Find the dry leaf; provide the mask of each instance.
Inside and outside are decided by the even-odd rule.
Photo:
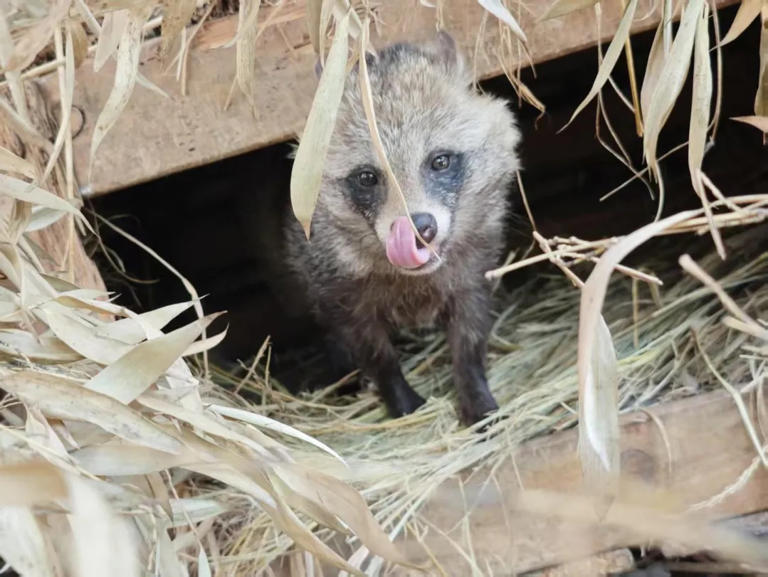
[[[55,500],[66,496],[67,488],[61,473],[54,467],[44,462],[25,462],[27,463],[10,464],[0,466],[0,507],[22,507],[50,503]]]
[[[67,23],[67,29],[72,38],[74,57],[74,65],[76,69],[82,64],[87,57],[88,54],[89,42],[86,32],[81,23],[70,20]]]
[[[728,32],[719,45],[723,46],[731,42],[740,36],[752,22],[761,13],[762,0],[741,0],[740,6]]]
[[[568,126],[575,118],[599,92],[608,80],[610,75],[620,56],[630,32],[632,23],[637,6],[639,0],[630,0],[625,10],[616,32],[607,50],[599,68],[598,73],[588,94],[584,99],[577,107],[566,126]]]
[[[546,11],[537,21],[542,21],[559,17],[594,5],[598,0],[555,0]]]
[[[62,211],[75,216],[84,224],[90,227],[90,225],[77,208],[64,199],[36,186],[30,184],[18,179],[0,173],[0,193],[5,194],[19,200],[32,204]]]
[[[652,172],[658,175],[658,164],[656,154],[660,133],[684,85],[690,63],[698,21],[705,5],[704,0],[690,0],[685,9],[676,35],[668,57],[660,74],[661,81],[657,83],[650,99],[648,114],[645,120],[645,130],[643,144],[645,158]]]
[[[579,452],[586,486],[602,487],[611,496],[618,487],[620,468],[620,458],[618,410],[618,388],[619,382],[618,363],[610,331],[601,314],[597,324],[590,358],[587,362],[583,385],[580,389],[579,416]],[[589,289],[586,284],[583,290]]]
[[[120,40],[117,52],[117,63],[114,80],[114,84],[109,96],[96,122],[91,141],[89,165],[89,173],[92,173],[96,151],[105,136],[115,123],[127,104],[133,91],[136,80],[141,49],[142,28],[146,18],[144,13],[131,12]]]
[[[82,358],[80,354],[70,348],[57,338],[47,335],[43,335],[37,338],[27,331],[16,329],[1,329],[0,334],[0,353],[16,357],[28,358],[32,361],[44,363],[55,362],[73,362]]]
[[[296,438],[312,445],[331,455],[345,465],[347,464],[340,455],[332,449],[323,443],[304,433],[290,426],[265,416],[257,414],[253,412],[235,408],[218,405],[211,405],[209,409],[218,414],[229,418],[234,419],[281,434]]]
[[[105,14],[102,26],[96,47],[94,58],[94,71],[98,72],[117,49],[118,46],[131,16],[129,10],[115,10]]]
[[[120,358],[105,368],[83,386],[88,389],[111,397],[125,404],[132,402],[151,386],[201,334],[205,326],[211,322],[216,315],[212,315],[200,321],[196,321],[165,335],[149,340],[137,345]]]
[[[731,120],[733,120],[751,125],[764,133],[768,133],[768,116],[742,116],[738,117],[732,117]]]
[[[163,0],[164,9],[163,20],[161,28],[161,57],[164,63],[167,60],[176,41],[181,32],[190,21],[194,13],[196,6],[196,0]]]
[[[406,566],[415,567],[390,540],[373,517],[360,494],[341,481],[315,471],[308,471],[296,465],[286,463],[275,466],[275,473],[293,491],[306,497],[319,507],[323,507],[330,511],[349,527],[369,550],[391,562]]]
[[[316,54],[320,55],[320,37],[325,31],[321,29],[321,16],[323,9],[323,0],[307,0],[307,19],[308,31],[313,48]],[[327,0],[330,2],[334,0]]]
[[[100,575],[114,577],[140,577],[143,573],[136,551],[138,543],[135,542],[135,536],[129,525],[129,519],[117,516],[106,500],[95,487],[76,477],[69,477],[69,500],[70,512],[68,518],[71,529],[75,570],[75,575],[82,577],[92,577]]]
[[[501,0],[477,0],[482,7],[503,22],[508,25],[511,30],[522,42],[526,43],[527,39],[525,34],[517,21],[502,2]]]
[[[35,178],[36,170],[33,164],[17,155],[9,150],[0,146],[0,170],[7,172],[14,172],[31,179]]]
[[[131,409],[110,397],[83,388],[79,383],[48,374],[31,371],[23,371],[0,379],[0,387],[20,398],[24,403],[39,407],[43,413],[56,418],[78,420],[94,424],[117,436],[144,446],[174,454],[178,453],[182,447],[178,440],[166,433]]]
[[[6,70],[19,71],[31,65],[37,56],[50,42],[55,27],[59,25],[67,14],[71,0],[56,0],[49,8],[48,15],[25,31],[16,43],[13,53]]]
[[[40,522],[29,507],[5,507],[0,509],[0,557],[22,575],[40,577],[58,577],[53,570],[54,565],[49,553],[50,549],[49,544],[46,539]]]
[[[335,125],[336,117],[345,86],[348,51],[348,39],[350,16],[349,12],[338,24],[322,76],[320,80],[296,155],[292,170],[290,186],[292,207],[295,215],[301,224],[308,239],[310,235],[310,224],[322,182],[324,163]]]
[[[758,88],[755,99],[754,111],[756,116],[768,116],[768,3],[764,0],[762,5],[761,14],[761,21],[762,25],[761,29],[760,46],[760,60],[758,80]]]
[[[578,365],[580,412],[609,411],[579,423],[579,448],[586,480],[591,480],[592,487],[602,487],[600,483],[594,484],[597,479],[602,479],[610,482],[609,489],[613,488],[619,471],[610,469],[618,464],[614,456],[618,434],[617,405],[610,409],[610,396],[614,394],[612,379],[613,350],[609,332],[602,317],[602,307],[612,272],[629,253],[649,239],[675,224],[698,215],[701,211],[686,211],[649,224],[622,238],[619,242],[608,249],[598,261],[581,291],[578,345]],[[607,424],[598,423],[602,418]]]
[[[191,301],[173,304],[128,318],[120,319],[111,323],[104,325],[95,331],[98,336],[110,338],[129,344],[136,344],[147,338],[153,338],[161,335],[160,330],[179,315],[194,305]]]
[[[664,23],[662,20],[657,27],[652,45],[649,54],[641,89],[641,110],[643,119],[647,118],[651,100],[662,71],[666,62],[667,54],[664,49]]]
[[[110,339],[99,337],[95,334],[95,327],[87,324],[82,320],[62,307],[58,308],[52,305],[56,303],[47,303],[36,312],[46,323],[57,337],[69,347],[79,353],[84,357],[102,365],[109,365],[127,353],[131,348],[130,346]]]
[[[156,472],[201,462],[202,458],[187,450],[182,450],[179,454],[170,455],[166,452],[122,442],[109,441],[109,443],[88,446],[71,453],[72,458],[85,470],[94,475],[105,476],[124,476],[145,475]]]

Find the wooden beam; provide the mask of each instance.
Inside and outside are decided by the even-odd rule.
[[[470,551],[485,574],[512,575],[588,557],[599,552],[638,544],[634,537],[613,527],[592,527],[520,513],[513,506],[514,495],[520,483],[527,489],[543,489],[568,493],[579,492],[582,476],[576,453],[577,436],[574,430],[527,442],[515,455],[514,464],[509,461],[495,471],[493,480],[489,480],[491,471],[488,467],[446,482],[436,490],[420,513],[421,519],[430,529],[420,542],[411,536],[400,542],[413,562],[429,562],[425,547],[430,549],[448,576],[457,577],[474,574],[466,556],[457,550]],[[642,411],[622,417],[622,461],[625,473],[662,487],[680,496],[686,506],[705,501],[734,483],[751,464],[756,453],[731,396],[716,391],[648,409],[655,418]],[[768,509],[768,471],[761,467],[743,487],[706,512],[712,518],[726,518]],[[402,577],[410,573],[398,568],[393,574]]]
[[[233,83],[235,65],[234,48],[226,46],[236,30],[236,17],[207,23],[198,36],[195,49],[190,52],[188,95],[182,96],[173,71],[165,72],[157,57],[157,41],[148,42],[143,51],[141,72],[172,96],[167,99],[138,85],[124,113],[102,143],[94,165],[93,174],[88,174],[90,142],[95,123],[113,84],[114,62],[110,62],[97,74],[88,59],[78,70],[74,104],[84,115],[84,129],[74,140],[76,172],[85,194],[100,194],[294,138],[301,132],[316,88],[315,57],[306,32],[304,0],[297,0],[280,8],[263,8],[262,23],[270,21],[257,43],[257,66],[260,79],[255,97],[256,115],[236,89],[231,107],[223,109]],[[620,0],[602,3],[602,35],[598,37],[594,11],[588,8],[558,19],[537,22],[552,0],[531,0],[521,15],[521,23],[528,36],[533,63],[556,58],[609,39],[616,29],[622,13]],[[497,55],[500,48],[499,23],[473,0],[443,0],[443,27],[454,35],[482,79],[503,73]],[[379,4],[381,34],[372,35],[376,47],[397,40],[422,40],[435,34],[437,11],[415,0],[389,0]],[[633,32],[651,29],[658,23],[658,14],[652,11],[652,0],[640,0],[637,14],[653,14],[634,23]],[[515,49],[505,65],[510,69],[529,63]],[[54,74],[45,80],[52,101],[57,99],[57,84]],[[736,0],[716,0],[720,7]]]

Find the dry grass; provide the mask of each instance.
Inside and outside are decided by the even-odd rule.
[[[409,334],[401,346],[406,374],[429,404],[415,414],[392,422],[373,393],[336,398],[330,389],[293,398],[267,379],[264,364],[256,365],[244,381],[219,372],[212,381],[205,353],[225,335],[207,336],[206,328],[216,315],[206,315],[193,287],[179,274],[191,301],[140,315],[111,302],[103,291],[84,289],[48,274],[30,240],[33,231],[57,221],[67,222],[65,275],[72,273],[76,231],[87,232],[75,193],[69,108],[79,65],[117,59],[114,87],[99,118],[91,145],[91,165],[101,142],[126,106],[136,83],[163,93],[138,72],[141,40],[161,27],[162,54],[184,88],[189,48],[199,24],[216,8],[207,2],[135,0],[10,0],[0,8],[0,62],[8,91],[0,100],[0,113],[27,149],[42,151],[42,163],[0,148],[0,191],[9,202],[0,234],[0,385],[8,394],[0,400],[0,556],[26,575],[253,575],[295,546],[312,554],[292,555],[293,574],[314,574],[318,560],[355,572],[364,565],[368,575],[380,575],[386,561],[403,561],[381,528],[393,538],[419,526],[419,509],[435,486],[468,468],[500,463],[529,438],[580,424],[585,475],[616,495],[619,478],[617,413],[720,387],[736,393],[762,384],[768,352],[763,319],[768,302],[766,248],[758,232],[732,240],[729,262],[712,255],[699,262],[680,261],[693,276],[680,275],[676,253],[646,264],[667,284],[659,291],[655,275],[620,264],[628,253],[657,234],[710,233],[722,258],[729,247],[720,230],[765,220],[768,197],[725,198],[702,170],[704,152],[716,134],[721,96],[718,31],[709,38],[709,5],[703,0],[660,3],[663,15],[642,82],[638,87],[629,33],[638,2],[630,0],[589,93],[574,115],[593,99],[614,141],[599,140],[639,178],[655,178],[662,214],[664,190],[659,171],[658,138],[692,66],[694,77],[689,156],[690,180],[703,208],[652,223],[627,237],[588,243],[575,239],[536,239],[544,254],[488,273],[497,277],[538,260],[551,262],[565,273],[533,281],[503,295],[491,342],[488,376],[504,417],[481,435],[458,427],[451,401],[449,359],[443,336],[433,332]],[[310,1],[310,39],[322,58],[332,48],[297,158],[293,199],[308,229],[341,84],[348,64],[367,47],[367,26],[375,16],[368,2]],[[680,539],[691,546],[711,548],[738,561],[765,562],[751,542],[618,501],[609,512],[614,523],[639,525],[644,539]],[[649,169],[634,168],[602,107],[601,94],[622,54],[629,60],[632,94],[621,97],[634,117]],[[521,98],[543,111],[544,106],[505,61],[526,51],[526,35],[515,16],[526,6],[498,0],[478,0],[502,31],[498,59]],[[31,115],[24,81],[54,70],[58,75],[63,104],[59,131],[51,140],[40,134]],[[240,2],[235,86],[250,100],[256,83],[253,41],[260,34],[258,0]],[[755,116],[740,118],[764,132],[768,97],[768,28],[760,1],[744,0],[724,43],[734,40],[758,14],[764,21]],[[520,496],[520,509],[581,518],[594,513],[594,502],[532,493]],[[725,490],[734,493],[765,460],[763,428],[744,414],[744,424],[755,444],[756,464]],[[592,0],[557,0],[547,18],[596,5]],[[196,309],[198,321],[164,334],[165,324],[188,307]],[[329,546],[349,535],[353,556],[343,560]],[[255,405],[232,393],[230,385],[258,396]],[[682,24],[674,35],[670,16],[681,11]],[[719,65],[714,76],[707,53],[713,48]],[[597,263],[586,281],[581,263]],[[451,7],[436,0],[436,18]],[[376,111],[366,110],[374,128]],[[615,270],[631,277],[611,279]]]

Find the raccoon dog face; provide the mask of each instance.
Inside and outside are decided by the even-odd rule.
[[[500,227],[504,216],[506,189],[518,165],[515,150],[519,137],[512,114],[501,101],[476,93],[452,38],[442,31],[433,42],[419,46],[400,44],[388,47],[376,55],[366,55],[378,128],[390,164],[403,193],[412,220],[427,248],[415,235],[402,200],[384,170],[373,147],[360,95],[357,71],[350,73],[328,155],[319,202],[320,221],[331,226],[335,239],[329,249],[352,270],[360,274],[396,271],[403,274],[430,274],[451,260],[451,248],[492,227]]]

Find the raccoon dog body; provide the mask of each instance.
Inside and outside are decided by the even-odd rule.
[[[390,337],[395,329],[437,322],[446,328],[452,356],[454,383],[457,389],[461,421],[473,424],[498,407],[486,383],[484,364],[487,338],[490,330],[490,286],[482,274],[497,263],[503,246],[508,190],[518,164],[516,149],[520,136],[513,116],[502,101],[476,93],[452,38],[441,31],[434,41],[423,45],[397,44],[366,56],[379,132],[390,164],[405,197],[412,221],[429,248],[423,246],[414,233],[396,189],[389,183],[373,147],[360,95],[356,69],[350,73],[329,150],[309,243],[294,217],[287,224],[287,261],[317,319],[328,330],[331,344],[349,355],[351,363],[375,382],[392,415],[398,416],[412,412],[425,402],[406,382]]]

